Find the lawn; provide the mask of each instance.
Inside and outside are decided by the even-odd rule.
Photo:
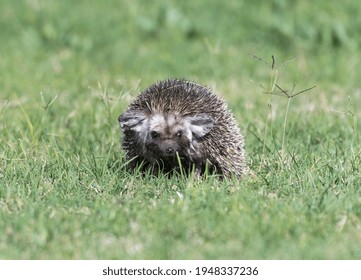
[[[210,1],[137,1],[1,0],[0,8],[0,259],[361,259],[361,90],[360,86],[361,8],[358,0],[334,1]],[[247,162],[254,175],[240,179],[232,178],[221,181],[211,175],[203,179],[165,176],[154,177],[126,171],[123,151],[120,146],[121,135],[117,118],[137,94],[152,83],[168,77],[184,77],[208,86],[226,100],[246,139]]]

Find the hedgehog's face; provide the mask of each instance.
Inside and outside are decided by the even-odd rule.
[[[197,144],[204,136],[210,132],[213,126],[213,120],[208,114],[201,114],[182,116],[175,114],[162,114],[160,113],[147,115],[143,112],[137,111],[127,111],[118,118],[123,132],[133,131],[138,145],[142,146],[143,155],[149,162],[161,161],[166,164],[177,165],[177,157],[191,160],[197,153]]]
[[[177,162],[177,153],[179,157],[184,157],[188,155],[192,142],[192,133],[187,123],[182,118],[172,115],[155,114],[155,115],[149,118],[148,125],[148,129],[145,130],[144,140],[144,146],[149,159],[161,160],[165,162]]]

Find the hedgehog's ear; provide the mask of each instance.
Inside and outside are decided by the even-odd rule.
[[[201,113],[203,114],[198,114],[185,117],[190,126],[190,130],[191,130],[194,137],[196,138],[200,138],[204,136],[210,132],[213,127],[214,123],[213,119],[211,116]]]
[[[141,132],[144,123],[147,119],[145,112],[138,110],[128,110],[119,116],[118,120],[120,124],[121,128],[123,132],[128,131],[132,131]]]

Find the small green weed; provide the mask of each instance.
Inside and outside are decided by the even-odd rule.
[[[272,63],[268,63],[263,59],[256,56],[250,53],[250,57],[251,57],[263,63],[271,69],[269,87],[267,88],[260,83],[259,85],[264,91],[263,93],[269,95],[268,104],[268,108],[269,110],[264,132],[263,146],[262,153],[262,157],[266,156],[265,155],[266,141],[268,134],[268,129],[270,117],[272,113],[272,96],[278,96],[283,97],[288,99],[287,103],[284,116],[283,124],[282,141],[280,153],[281,157],[281,164],[284,160],[284,157],[287,149],[285,145],[287,141],[286,138],[286,128],[291,101],[294,97],[307,92],[315,88],[315,86],[295,92],[296,84],[294,83],[291,90],[284,90],[280,85],[278,79],[279,72],[278,69],[290,63],[294,62],[301,58],[292,59],[279,64],[276,64],[274,55],[272,55]]]

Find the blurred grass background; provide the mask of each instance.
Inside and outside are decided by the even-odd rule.
[[[0,5],[0,211],[1,218],[0,258],[359,258],[361,248],[353,245],[360,243],[360,153],[359,142],[361,93],[360,89],[361,7],[356,0],[336,1],[204,1],[165,1],[81,0],[77,1],[1,0]],[[117,117],[137,93],[152,83],[167,77],[184,77],[209,86],[226,99],[246,137],[248,161],[258,175],[257,179],[241,182],[180,182],[175,179],[143,180],[124,173],[121,164],[123,154],[120,149]],[[248,54],[255,54],[270,63],[273,54],[277,64],[299,56],[303,58],[279,68],[279,84],[289,90],[295,82],[297,91],[317,84],[315,89],[292,100],[287,128],[287,149],[292,159],[283,163],[278,156],[286,99],[265,96],[258,83],[268,87],[271,70],[263,63],[252,58]],[[263,138],[267,119],[271,121],[267,136]],[[263,140],[268,152],[262,160]]]
[[[7,94],[17,90],[12,85],[10,77],[17,77],[19,90],[26,90],[20,85],[29,86],[24,80],[31,72],[33,92],[38,92],[46,86],[41,81],[49,81],[54,88],[65,79],[74,91],[88,86],[92,82],[106,82],[113,79],[136,80],[141,79],[145,84],[167,76],[184,76],[208,81],[238,79],[250,76],[255,72],[255,63],[249,60],[248,53],[256,53],[259,57],[269,58],[273,53],[280,61],[299,56],[304,57],[305,68],[303,72],[307,72],[320,84],[331,80],[340,83],[353,85],[357,82],[356,68],[360,43],[360,35],[361,21],[358,16],[361,8],[356,1],[347,1],[340,3],[325,1],[255,1],[251,3],[244,1],[230,1],[223,3],[216,1],[104,1],[100,2],[78,1],[71,3],[67,1],[11,1],[3,0],[1,4],[1,70],[4,75],[2,81]]]

